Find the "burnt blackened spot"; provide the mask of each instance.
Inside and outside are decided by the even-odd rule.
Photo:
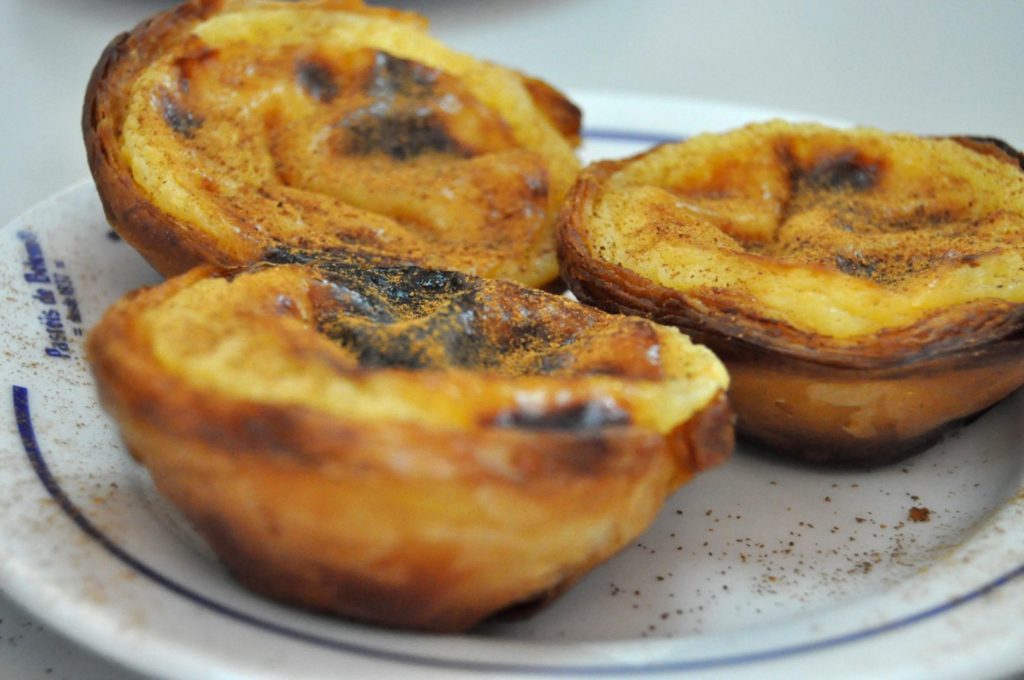
[[[418,370],[431,367],[433,362],[423,350],[421,345],[416,345],[409,336],[395,336],[383,337],[378,329],[340,324],[327,327],[327,335],[336,343],[354,354],[360,366],[366,368],[403,368],[411,370]]]
[[[629,425],[631,421],[630,414],[613,402],[603,401],[587,401],[587,402],[546,410],[518,409],[504,411],[495,416],[491,424],[498,427],[532,430],[585,431],[608,427]]]
[[[306,264],[313,260],[313,256],[309,253],[279,245],[275,245],[263,251],[261,259],[272,264]]]
[[[169,93],[163,93],[158,100],[165,121],[171,129],[187,139],[192,139],[196,132],[203,124],[204,118],[188,110]]]
[[[384,154],[398,161],[406,161],[432,152],[462,157],[472,156],[472,152],[452,137],[444,123],[443,116],[436,111],[436,85],[441,72],[416,62],[395,57],[383,52],[376,52],[373,63],[362,89],[371,102],[349,112],[335,124],[341,134],[334,143],[337,152],[346,155],[364,156],[374,154]]]
[[[309,252],[277,245],[264,251],[263,259],[272,264],[304,264],[316,269],[318,282],[309,291],[318,331],[354,356],[363,368],[441,369],[459,367],[505,375],[546,374],[572,369],[574,361],[566,346],[573,343],[576,329],[546,323],[547,313],[538,314],[516,299],[516,291],[496,292],[481,280],[461,273],[406,265],[381,265],[354,252]],[[593,405],[574,413],[567,411],[558,416],[567,422],[575,420],[580,428],[594,422],[615,422],[622,414]],[[529,414],[507,414],[502,417],[509,423],[532,421]],[[541,426],[555,422],[548,413],[532,418]]]
[[[479,335],[473,325],[473,300],[475,292],[470,280],[462,273],[427,269],[410,266],[367,266],[357,261],[318,260],[315,265],[325,279],[325,289],[330,297],[329,302],[320,306],[318,325],[320,331],[356,356],[362,367],[397,367],[415,369],[472,364],[481,358]]]
[[[834,259],[836,267],[841,271],[849,275],[864,278],[872,278],[876,272],[876,263],[870,261],[863,258],[847,257],[837,254]]]
[[[468,158],[472,153],[449,135],[442,120],[429,108],[418,108],[407,111],[394,111],[389,107],[372,105],[354,111],[344,117],[337,125],[346,132],[340,150],[343,154],[363,156],[379,153],[385,154],[398,161],[406,161],[431,152]]]
[[[467,276],[457,272],[427,269],[411,266],[386,266],[369,268],[357,265],[330,263],[321,263],[321,269],[328,274],[328,281],[358,292],[367,299],[388,307],[398,317],[414,316],[469,287]]]
[[[333,282],[328,288],[333,302],[332,306],[344,314],[363,318],[378,323],[394,323],[395,318],[386,305],[382,305],[372,299],[365,296],[358,291]]]
[[[392,264],[378,255],[346,250],[330,250],[310,251],[278,244],[265,249],[261,259],[272,264],[293,264],[312,265],[340,295],[364,301],[355,307],[366,310],[367,317],[408,318],[445,301],[445,299],[473,288],[470,278],[459,272],[429,269],[411,265]]]
[[[382,268],[378,270],[380,274],[379,278],[385,292],[393,301],[406,303],[415,296],[449,295],[466,289],[469,283],[466,276],[458,272],[426,269],[417,267],[404,267],[400,268]]]
[[[816,189],[835,190],[869,191],[876,185],[880,171],[879,165],[865,159],[855,152],[847,152],[822,159],[802,175],[801,180]]]
[[[419,98],[431,95],[440,71],[411,60],[403,59],[384,52],[377,52],[374,57],[374,64],[364,89],[366,94],[375,99],[390,99],[400,95]]]
[[[552,330],[548,324],[540,320],[532,318],[528,315],[519,315],[515,318],[507,318],[505,322],[506,326],[505,332],[496,339],[500,350],[507,353],[515,351],[527,351],[538,345],[544,346],[554,341]]]
[[[477,312],[484,309],[475,291],[469,291],[452,299],[449,307],[435,316],[428,330],[436,338],[443,349],[444,362],[448,365],[476,370],[489,370],[500,371],[506,355],[496,346],[494,332]]]
[[[296,63],[295,74],[296,80],[302,89],[312,98],[322,103],[327,103],[333,100],[339,93],[339,87],[331,70],[324,64],[314,61],[303,60]]]

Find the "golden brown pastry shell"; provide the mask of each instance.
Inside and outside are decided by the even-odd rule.
[[[189,230],[144,198],[119,153],[117,136],[127,106],[128,88],[135,76],[161,53],[167,43],[181,39],[192,25],[215,10],[216,3],[210,2],[205,4],[188,3],[141,23],[131,31],[120,34],[108,44],[94,68],[87,87],[83,109],[82,128],[88,161],[107,220],[121,236],[138,250],[156,270],[168,276],[183,272],[200,263],[231,264],[231,259],[221,254],[215,242]]]
[[[266,403],[203,386],[169,369],[156,357],[150,329],[139,319],[215,273],[199,268],[152,289],[135,293],[115,305],[89,337],[88,354],[105,408],[113,415],[130,450],[149,470],[158,489],[185,513],[235,577],[257,592],[289,603],[378,624],[433,631],[462,631],[502,611],[520,610],[547,602],[628,543],[652,521],[667,495],[700,469],[719,464],[732,449],[732,415],[722,389],[715,393],[690,417],[665,434],[629,424],[595,428],[494,427],[495,416],[510,408],[498,377],[451,408],[469,410],[476,425],[454,428],[385,417],[372,421],[326,412],[313,394],[301,403]],[[237,315],[238,324],[274,325],[282,297],[270,292]],[[301,309],[315,307],[317,295],[301,300],[295,292],[317,288],[314,281],[295,286],[294,266],[259,271],[261,277],[287,276],[286,294]],[[326,346],[299,338],[294,361],[340,362]],[[512,284],[493,282],[499,298],[522,304]],[[531,290],[526,299],[573,305],[564,299]],[[373,370],[341,368],[339,374],[359,382]],[[288,303],[284,316],[291,318],[297,306]],[[403,390],[404,378],[397,378],[393,391]],[[436,375],[440,392],[447,378]],[[586,309],[587,319],[602,313]]]
[[[934,444],[944,432],[989,407],[1024,385],[1024,305],[998,300],[981,300],[937,311],[908,326],[880,331],[851,345],[825,335],[804,332],[773,319],[761,317],[731,295],[688,294],[666,287],[595,255],[588,238],[587,218],[609,178],[635,159],[599,162],[583,170],[560,216],[558,240],[562,277],[579,300],[610,312],[637,315],[676,327],[711,349],[725,362],[730,374],[729,398],[737,414],[737,434],[777,453],[815,463],[870,466],[893,462]],[[998,139],[966,136],[950,138],[966,147],[1024,170],[1024,156]]]
[[[312,229],[297,239],[271,239],[258,234],[227,238],[210,233],[202,224],[178,218],[149,199],[134,177],[122,152],[120,138],[135,79],[169,50],[184,43],[197,24],[224,11],[260,7],[260,0],[193,0],[156,15],[110,41],[94,68],[86,90],[82,118],[82,128],[88,161],[108,221],[118,234],[139,251],[156,270],[167,276],[183,273],[195,265],[239,266],[261,260],[268,249],[279,247],[363,249],[377,253],[378,246],[354,236],[340,242]],[[544,233],[523,234],[517,250],[489,251],[486,240],[471,245],[479,249],[470,255],[445,261],[446,252],[458,250],[459,243],[399,242],[384,254],[410,263],[466,270],[480,261],[480,269],[499,268],[511,261],[522,261],[518,270],[498,275],[542,287],[557,278],[552,232],[553,210],[549,210]],[[516,74],[537,111],[572,148],[580,143],[581,111],[559,91],[540,79]],[[317,7],[391,18],[414,25],[425,26],[427,21],[415,14],[366,6],[359,0],[313,0],[305,4]],[[571,181],[564,169],[557,173],[549,168],[542,175],[543,191],[558,192],[546,182],[566,184]],[[373,230],[360,224],[358,217],[350,227],[363,235]],[[335,225],[352,221],[351,215],[337,218]],[[495,213],[503,209],[500,205],[491,209]],[[508,191],[523,193],[522,187]]]

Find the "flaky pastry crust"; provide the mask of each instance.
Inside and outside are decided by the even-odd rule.
[[[542,81],[452,51],[425,33],[426,21],[413,14],[365,7],[360,1],[316,0],[295,3],[254,0],[195,0],[158,15],[112,41],[97,64],[87,90],[82,123],[90,165],[109,222],[162,273],[172,276],[200,263],[234,266],[259,261],[270,248],[363,249],[421,265],[454,269],[541,286],[557,278],[552,221],[579,168],[573,149],[579,141],[580,111],[560,93]]]
[[[580,300],[613,311],[636,314],[676,326],[713,350],[727,363],[740,432],[780,452],[823,463],[875,464],[895,459],[931,444],[947,427],[991,405],[1024,384],[1024,169],[1021,155],[999,141],[981,138],[923,138],[864,129],[840,130],[775,121],[661,147],[634,158],[595,164],[583,171],[560,218],[558,238],[563,277]]]
[[[204,266],[117,302],[88,338],[88,353],[103,404],[113,414],[131,451],[147,467],[159,490],[183,511],[241,583],[279,600],[379,624],[433,631],[462,631],[495,614],[546,602],[634,539],[652,521],[667,495],[697,472],[720,463],[732,450],[731,412],[724,396],[728,378],[719,360],[672,328],[605,313],[527,287],[455,273],[345,259],[319,260],[278,254],[279,263],[226,272]]]

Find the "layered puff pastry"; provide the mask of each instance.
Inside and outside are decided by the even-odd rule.
[[[871,465],[898,458],[932,443],[949,426],[989,406],[1024,384],[1024,163],[1020,154],[998,140],[966,137],[936,138],[774,121],[663,146],[630,159],[597,163],[583,171],[560,219],[558,237],[563,276],[579,299],[604,309],[640,315],[678,327],[724,359],[731,376],[730,398],[737,412],[739,432],[778,451],[812,461]]]
[[[497,613],[521,611],[547,602],[646,530],[668,495],[693,475],[722,461],[733,448],[726,370],[712,353],[670,327],[602,312],[532,288],[450,272],[346,258],[311,257],[279,250],[271,262],[228,272],[205,266],[124,298],[113,306],[88,338],[88,353],[103,405],[113,415],[131,452],[147,467],[159,491],[181,509],[236,578],[256,592],[297,605],[383,625],[432,631],[462,631]]]
[[[297,3],[254,0],[194,0],[152,18],[112,42],[97,65],[88,87],[82,121],[89,161],[109,222],[162,273],[171,276],[202,262],[232,267],[261,260],[267,250],[281,247],[385,253],[422,266],[446,268],[543,287],[557,277],[552,221],[579,169],[573,148],[579,143],[580,111],[558,91],[541,81],[453,51],[428,35],[424,19],[412,14],[367,7],[357,0],[315,0]]]

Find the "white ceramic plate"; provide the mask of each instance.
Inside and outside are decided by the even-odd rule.
[[[555,605],[525,623],[492,625],[467,636],[436,636],[390,632],[291,610],[255,597],[236,585],[123,449],[114,427],[98,406],[82,350],[83,334],[123,292],[159,279],[127,245],[111,237],[91,184],[85,181],[35,208],[0,232],[0,280],[6,329],[0,341],[6,427],[0,434],[0,576],[5,590],[54,627],[100,652],[146,672],[167,677],[237,678],[437,675],[572,676],[684,676],[977,677],[1005,675],[1024,669],[1024,461],[1021,453],[1024,393],[1018,393],[932,449],[906,462],[869,472],[823,470],[788,464],[742,446],[728,464],[692,482],[669,501],[655,525],[630,548],[594,572]],[[737,125],[775,113],[708,103],[583,93],[577,97],[588,113],[587,159],[631,154],[660,139]]]

